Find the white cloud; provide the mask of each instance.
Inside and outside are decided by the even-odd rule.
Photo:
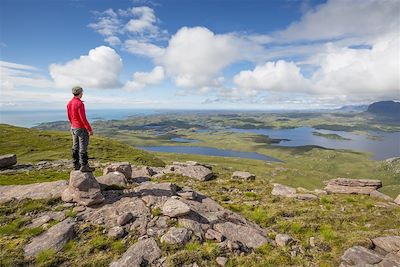
[[[32,66],[3,61],[0,61],[0,88],[2,91],[6,91],[12,90],[19,86],[25,86],[47,88],[52,87],[53,85],[52,81],[51,81],[37,73],[39,70]]]
[[[142,34],[140,33],[151,32],[156,33],[158,32],[158,28],[155,24],[157,20],[153,9],[149,7],[145,6],[140,6],[142,7],[134,7],[130,10],[132,14],[136,17],[135,19],[131,19],[125,26],[125,27],[129,32]]]
[[[89,51],[88,55],[84,55],[77,59],[72,60],[64,64],[51,64],[49,68],[51,77],[53,78],[57,87],[64,88],[70,88],[71,86],[78,85],[85,87],[98,88],[114,88],[120,86],[118,80],[122,67],[122,60],[115,50],[109,47],[104,46],[100,46]]]
[[[144,56],[156,59],[161,57],[164,53],[164,48],[162,48],[156,45],[150,43],[138,41],[136,40],[126,40],[124,44],[124,48],[129,52],[137,55]]]
[[[288,62],[281,60],[274,62],[268,62],[263,65],[256,66],[254,70],[241,71],[240,73],[234,76],[233,81],[240,89],[244,89],[249,95],[255,95],[261,90],[285,92],[286,91],[304,91],[309,87],[308,83],[301,73],[299,67],[293,62]]]
[[[283,31],[276,32],[273,36],[278,41],[313,40],[325,40],[360,37],[367,39],[374,36],[379,36],[385,33],[399,30],[399,20],[400,6],[398,1],[394,0],[329,0],[328,2],[320,5],[304,14],[300,20],[291,24]]]
[[[118,37],[114,36],[110,36],[106,38],[103,40],[109,44],[109,45],[114,46],[121,44],[121,40]]]
[[[158,84],[163,81],[165,76],[164,71],[164,70],[161,66],[157,66],[150,72],[135,72],[133,75],[133,79],[129,81],[125,84],[123,88],[126,90],[131,91],[140,90],[147,86],[148,85],[154,85]]]
[[[98,22],[89,24],[88,26],[93,29],[100,34],[107,37],[112,36],[118,33],[120,33],[121,23],[119,19],[118,18],[118,14],[113,11],[113,9],[107,9],[106,11],[102,12],[95,12],[95,15],[97,15],[97,21]]]
[[[183,87],[196,88],[200,88],[211,86],[219,86],[219,74],[225,67],[241,58],[240,50],[236,40],[235,36],[228,34],[215,34],[206,28],[200,27],[191,28],[183,27],[171,38],[163,56],[154,60],[164,66],[168,75],[172,77],[177,85]]]

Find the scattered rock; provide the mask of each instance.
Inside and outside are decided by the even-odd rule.
[[[299,200],[315,200],[319,199],[318,197],[312,194],[307,193],[301,194],[295,193],[297,194],[289,195],[286,197],[291,197],[296,199]]]
[[[135,187],[133,191],[140,196],[143,201],[145,201],[148,206],[160,207],[161,208],[168,199],[176,194],[177,186],[171,183],[163,183],[145,182],[139,186]]]
[[[129,162],[120,162],[118,163],[113,163],[105,168],[103,171],[103,175],[105,175],[109,173],[114,172],[116,171],[121,173],[124,174],[124,175],[126,179],[130,179],[132,176],[132,168]]]
[[[115,227],[110,228],[107,233],[108,238],[109,237],[116,238],[120,238],[124,236],[125,235],[125,231],[124,228],[123,228],[119,226],[115,226]]]
[[[1,155],[0,158],[0,168],[8,168],[16,164],[17,162],[17,158],[15,154],[8,154],[6,155]]]
[[[104,197],[101,192],[99,184],[91,172],[71,171],[70,178],[68,188],[63,191],[62,196],[62,200],[66,202],[75,202],[81,205],[88,206],[98,204],[104,202]]]
[[[370,196],[378,198],[391,202],[393,201],[393,197],[392,199],[391,197],[376,190],[375,190],[371,192],[370,195]]]
[[[400,236],[386,236],[384,237],[379,237],[372,239],[372,241],[376,248],[376,250],[385,254],[387,253],[396,252],[400,250]]]
[[[293,241],[293,238],[290,236],[286,234],[277,234],[275,238],[275,241],[277,245],[282,247],[287,245]]]
[[[277,196],[288,196],[292,195],[296,193],[296,189],[291,187],[276,183],[275,183],[272,191],[271,194]]]
[[[191,209],[190,208],[188,205],[180,201],[181,200],[174,199],[170,198],[172,199],[168,199],[164,204],[162,208],[162,213],[167,216],[172,217],[177,217],[185,215],[189,213]]]
[[[117,218],[117,224],[121,226],[125,225],[129,222],[134,218],[131,212],[126,212],[128,213],[125,213],[121,215]]]
[[[192,200],[196,199],[197,195],[195,191],[187,189],[183,189],[185,190],[178,191],[177,194],[181,197],[187,199]]]
[[[29,257],[36,256],[40,252],[47,249],[53,249],[58,252],[60,251],[67,242],[75,236],[74,230],[75,222],[70,218],[69,218],[55,225],[45,232],[38,236],[33,238],[29,244],[25,246],[24,251],[24,256]]]
[[[400,194],[399,194],[394,201],[396,204],[400,205]]]
[[[208,229],[206,233],[205,234],[205,238],[211,240],[217,240],[218,242],[222,242],[224,240],[224,236],[220,233],[212,229]]]
[[[228,260],[228,258],[224,257],[217,257],[216,260],[217,264],[222,267],[224,267]]]
[[[128,249],[122,256],[118,261],[111,263],[110,267],[136,267],[149,266],[156,260],[161,256],[162,251],[158,246],[154,238],[149,238],[147,239],[143,239],[137,242]]]
[[[176,162],[172,165],[168,165],[165,169],[169,170],[169,172],[177,173],[178,174],[189,177],[194,178],[201,181],[206,181],[211,179],[214,175],[211,169],[210,168],[203,165],[194,165],[191,163],[180,163]]]
[[[86,209],[86,207],[84,206],[77,206],[73,208],[73,212],[79,213],[85,211]]]
[[[171,227],[166,234],[163,235],[160,240],[162,242],[164,242],[168,244],[177,244],[181,245],[185,244],[189,240],[191,236],[191,232],[187,229],[185,228],[181,228]]]
[[[245,245],[246,247],[251,248],[257,248],[266,243],[271,242],[262,232],[256,229],[252,228],[248,226],[240,225],[235,224],[231,222],[225,222],[223,223],[218,223],[214,225],[214,229],[219,232],[228,239],[232,241],[238,241]]]
[[[369,195],[372,191],[376,190],[382,186],[382,182],[380,180],[358,179],[340,178],[328,180],[325,189],[328,193],[356,194],[364,194]]]
[[[59,212],[47,212],[44,214],[32,220],[30,224],[26,226],[29,228],[32,228],[39,227],[52,220],[56,220],[61,221],[65,219],[65,215],[63,211],[62,213],[61,211]]]
[[[116,172],[110,172],[105,175],[96,178],[96,179],[100,184],[106,186],[104,187],[111,186],[115,186],[126,187],[127,183],[127,180],[124,174],[120,173],[122,172],[114,171]]]
[[[138,178],[149,178],[157,173],[151,169],[153,168],[146,166],[142,166],[144,167],[133,167],[132,170],[132,176],[131,176],[133,179]]]
[[[58,181],[42,183],[38,183],[25,185],[20,185],[0,186],[0,203],[7,202],[13,199],[28,199],[26,198],[34,199],[38,199],[57,198],[61,196],[62,192],[66,189],[68,185],[67,181],[63,180],[62,181]]]
[[[255,175],[248,172],[240,171],[235,171],[232,175],[232,179],[249,180],[255,180],[256,176]]]

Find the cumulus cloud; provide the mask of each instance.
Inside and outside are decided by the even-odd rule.
[[[118,79],[122,68],[122,60],[115,50],[109,47],[104,46],[100,46],[89,51],[88,55],[84,55],[77,59],[72,60],[64,64],[51,64],[49,68],[50,74],[54,81],[56,86],[62,88],[68,88],[75,85],[80,85],[84,87],[99,88],[114,88],[120,86]]]
[[[164,74],[164,70],[161,66],[157,66],[150,72],[135,72],[133,75],[133,79],[129,81],[125,84],[123,88],[126,90],[131,91],[140,90],[147,86],[148,85],[154,85],[158,84],[163,81],[165,76]]]
[[[149,57],[155,59],[162,57],[164,53],[164,48],[162,48],[156,45],[150,43],[138,41],[139,40],[126,40],[124,44],[125,49],[129,52],[137,55]]]
[[[130,32],[134,33],[138,33],[140,34],[146,32],[151,32],[155,33],[158,31],[158,27],[155,25],[156,21],[156,17],[152,8],[146,6],[143,6],[139,7],[134,7],[130,9],[131,13],[137,18],[133,19],[130,19],[128,23],[124,27]]]

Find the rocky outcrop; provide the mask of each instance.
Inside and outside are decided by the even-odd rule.
[[[240,171],[235,171],[232,175],[232,177],[230,178],[235,179],[244,180],[248,181],[251,180],[251,181],[255,180],[256,176],[255,175],[248,172]]]
[[[118,261],[111,263],[110,267],[136,267],[149,266],[156,260],[160,257],[162,252],[153,238],[144,239],[139,241],[130,247],[122,256]]]
[[[31,242],[24,247],[24,256],[29,257],[35,256],[42,251],[48,249],[53,249],[56,251],[60,251],[67,242],[74,237],[75,233],[74,232],[74,227],[76,223],[70,218],[69,218],[55,225],[45,232],[38,236],[33,238]]]
[[[110,172],[105,175],[97,177],[96,179],[101,185],[105,187],[114,186],[126,187],[128,182],[124,174],[121,173],[117,171],[113,171],[115,172]]]
[[[37,199],[56,198],[61,196],[62,192],[68,187],[68,182],[63,180],[63,181],[48,182],[44,183],[39,183],[24,185],[0,186],[0,203],[8,202],[14,199],[27,199],[25,198]]]
[[[17,158],[15,154],[8,154],[6,155],[1,155],[0,158],[0,168],[8,168],[16,164],[17,162]]]
[[[103,175],[107,175],[109,173],[114,172],[118,172],[123,173],[126,179],[130,179],[132,176],[132,167],[130,163],[128,162],[121,162],[117,163],[113,163],[106,167],[103,171]]]
[[[329,194],[335,193],[346,194],[363,194],[368,195],[382,186],[382,182],[380,180],[358,179],[340,178],[328,180],[325,189]]]
[[[187,214],[191,211],[190,207],[186,204],[177,199],[171,198],[164,203],[164,204],[162,208],[162,213],[167,216],[172,217],[179,217]]]
[[[400,266],[400,236],[386,236],[382,237],[378,237],[371,240],[374,246],[374,249],[370,249],[360,246],[355,246],[350,248],[346,250],[341,258],[342,262],[340,266],[342,267],[359,266],[372,266],[387,267]]]
[[[309,193],[297,193],[297,190],[294,188],[280,184],[276,183],[273,184],[273,189],[271,193],[272,195],[276,196],[280,196],[297,199],[298,200],[315,200],[320,199],[316,195]],[[303,192],[308,192],[307,190],[303,190]]]
[[[81,205],[88,206],[98,204],[103,202],[104,198],[101,192],[99,184],[91,172],[71,171],[70,178],[68,188],[64,190],[61,196],[63,201],[68,202],[75,202]]]

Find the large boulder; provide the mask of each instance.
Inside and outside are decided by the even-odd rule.
[[[111,263],[110,267],[136,267],[149,266],[156,260],[160,257],[162,252],[153,238],[144,239],[139,241],[130,247],[122,256],[119,260]]]
[[[1,155],[0,158],[0,168],[8,168],[16,164],[17,162],[17,158],[15,154],[8,154],[6,155]]]
[[[239,171],[235,171],[232,175],[232,179],[249,180],[255,180],[256,176],[255,175],[250,173],[250,172]]]
[[[73,219],[69,218],[55,225],[45,232],[38,236],[33,238],[31,242],[25,246],[24,251],[24,256],[29,257],[36,256],[40,252],[47,249],[53,249],[57,252],[61,250],[66,243],[73,238],[75,234],[74,229],[75,223]]]
[[[121,173],[124,174],[126,179],[130,179],[132,176],[132,168],[130,163],[128,162],[120,162],[118,163],[113,163],[105,168],[103,171],[103,175],[105,175],[111,172],[115,172],[116,171]]]
[[[62,193],[68,186],[68,182],[64,180],[60,181],[48,182],[43,183],[39,183],[24,185],[20,185],[0,186],[0,203],[7,202],[13,199],[24,199],[28,198],[33,199],[39,199],[56,198],[60,197]]]
[[[214,229],[219,232],[229,240],[234,241],[239,241],[244,245],[249,248],[257,248],[271,241],[262,233],[262,232],[254,228],[250,227],[246,225],[240,225],[230,222],[226,222],[222,223],[218,223],[214,225]]]
[[[173,244],[182,245],[189,241],[191,234],[190,230],[183,228],[171,227],[166,234],[163,235],[160,240],[162,242],[164,242],[168,244]]]
[[[376,248],[375,249],[385,254],[388,253],[395,252],[396,254],[399,250],[400,252],[400,236],[385,236],[383,237],[379,237],[372,239],[372,241]]]
[[[125,187],[127,184],[127,180],[124,174],[120,173],[122,172],[114,171],[116,172],[110,172],[105,175],[96,178],[96,179],[99,183],[105,186],[116,186]]]
[[[368,195],[382,186],[382,182],[380,180],[360,179],[338,178],[327,181],[327,186],[326,184],[325,190],[329,193],[354,194],[364,194]]]
[[[190,208],[188,205],[177,199],[171,198],[170,197],[164,204],[162,208],[162,213],[167,216],[172,217],[177,217],[185,215],[189,213],[191,209]]]
[[[66,202],[75,202],[81,205],[88,206],[98,204],[104,202],[104,197],[101,192],[99,184],[91,172],[71,171],[70,178],[68,187],[62,194],[62,200]]]

